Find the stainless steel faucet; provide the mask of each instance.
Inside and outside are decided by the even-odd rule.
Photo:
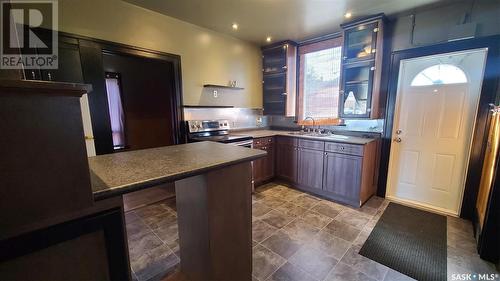
[[[313,133],[314,131],[315,123],[315,119],[312,117],[308,116],[304,118],[304,121],[308,120],[306,119],[311,119],[313,123],[312,127]]]

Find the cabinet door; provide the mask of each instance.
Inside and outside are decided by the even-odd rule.
[[[257,183],[261,182],[263,179],[263,171],[265,163],[265,158],[260,158],[258,159],[253,161],[252,167],[253,177],[254,182]],[[261,149],[260,145],[256,145],[255,139],[253,148],[256,149]]]
[[[59,42],[58,57],[58,69],[42,70],[42,80],[49,81],[65,82],[76,83],[83,83],[83,77],[79,49],[78,45],[71,44],[61,41]]]
[[[263,80],[263,99],[264,115],[284,115],[286,110],[286,99],[287,95],[286,90],[286,73],[279,73],[281,74],[268,75],[264,75]]]
[[[341,100],[340,107],[340,116],[345,118],[352,117],[370,117],[371,109],[373,74],[375,69],[373,60],[369,62],[364,62],[344,66],[342,81],[340,100]]]
[[[298,153],[298,161],[297,182],[304,187],[318,189],[322,189],[323,173],[323,160],[324,152],[322,151],[314,150],[299,148]]]
[[[350,62],[362,60],[366,60],[373,59],[376,51],[376,41],[378,29],[378,24],[377,22],[369,24],[363,24],[350,29],[346,30],[344,34],[344,56],[343,58],[345,62]]]
[[[266,145],[264,149],[265,150],[267,151],[267,155],[264,159],[264,163],[265,163],[263,171],[263,179],[266,180],[270,179],[274,177],[275,157],[274,147],[273,147],[272,143],[267,145]]]
[[[349,202],[355,204],[359,204],[359,196],[361,179],[362,157],[335,153],[326,152],[324,160],[324,169],[323,190],[338,196],[341,201]]]
[[[295,182],[297,175],[297,149],[296,147],[284,144],[277,144],[276,148],[277,148],[276,154],[277,160],[277,172],[276,170],[278,176],[291,182]]]
[[[263,66],[263,73],[268,74],[280,72],[285,72],[287,68],[287,57],[286,55],[287,49],[286,45],[281,45],[273,48],[266,49],[262,50]]]

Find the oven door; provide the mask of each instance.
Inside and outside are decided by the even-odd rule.
[[[228,145],[232,145],[245,147],[252,148],[253,146],[253,140],[251,139],[249,140],[248,140],[232,142],[227,143]]]

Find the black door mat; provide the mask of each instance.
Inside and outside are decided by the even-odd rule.
[[[398,204],[390,203],[359,252],[363,256],[389,267],[406,275],[420,281],[445,281],[447,278],[447,230],[446,217],[428,212],[404,206]]]

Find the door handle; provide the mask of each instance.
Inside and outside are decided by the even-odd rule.
[[[395,137],[393,140],[394,142],[401,143],[402,139],[399,137]]]

